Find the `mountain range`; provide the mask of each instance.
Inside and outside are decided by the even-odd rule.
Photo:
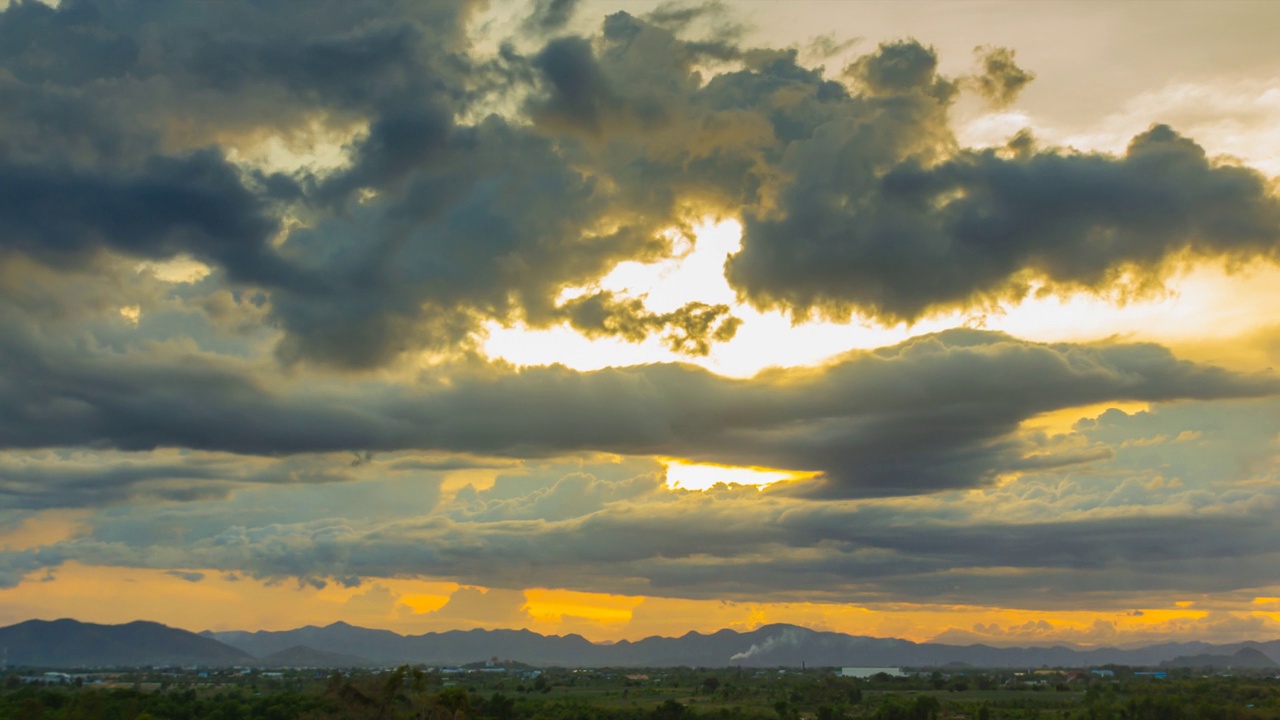
[[[496,657],[541,666],[593,667],[730,666],[761,667],[802,666],[938,667],[957,664],[988,668],[1087,667],[1111,664],[1137,666],[1190,666],[1203,658],[1203,666],[1254,668],[1276,667],[1272,659],[1280,656],[1280,640],[1216,645],[1200,642],[1165,643],[1138,648],[1003,647],[925,643],[817,631],[790,625],[768,625],[745,633],[732,630],[601,644],[593,643],[578,635],[546,636],[526,630],[477,630],[405,635],[341,623],[279,631],[193,633],[149,622],[102,626],[67,619],[52,621],[33,620],[0,629],[0,647],[5,648],[10,666],[67,667],[169,665],[230,666],[235,665],[337,667],[403,664],[458,665]]]
[[[121,625],[100,625],[68,619],[50,621],[32,620],[0,629],[0,643],[6,663],[11,666],[62,667],[145,666],[185,665],[228,666],[253,662],[254,658],[243,651],[211,638],[151,622],[139,621]]]

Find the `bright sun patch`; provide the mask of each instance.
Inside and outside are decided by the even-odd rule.
[[[1072,432],[1076,423],[1084,419],[1094,419],[1109,410],[1115,409],[1129,415],[1150,409],[1150,403],[1135,401],[1113,401],[1053,411],[1035,416],[1023,422],[1021,426],[1023,430],[1040,431],[1050,434],[1066,434]]]
[[[764,487],[780,481],[800,479],[813,476],[807,473],[767,468],[741,467],[694,463],[673,459],[664,459],[667,469],[667,478],[669,487],[690,490],[705,491],[720,483]]]
[[[208,276],[212,272],[209,266],[186,255],[179,255],[167,260],[142,262],[135,267],[139,273],[151,273],[156,279],[169,283],[195,283]]]

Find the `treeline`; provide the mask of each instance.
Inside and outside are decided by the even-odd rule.
[[[403,667],[392,672],[341,674],[298,682],[159,689],[23,685],[8,684],[0,694],[0,720],[386,720],[1280,720],[1280,681],[1265,677],[1149,678],[1093,679],[1082,683],[1015,686],[995,675],[880,677],[865,681],[834,677],[830,673],[782,674],[767,677],[688,670],[649,685],[671,693],[663,698],[635,692],[642,687],[629,680],[618,680],[615,692],[583,694],[585,684],[596,690],[598,681],[572,673],[550,674],[512,692],[500,683],[445,681],[440,675]]]
[[[202,694],[192,689],[160,692],[146,692],[130,689],[109,689],[91,688],[75,689],[28,686],[0,695],[0,718],[18,720],[291,720],[305,717],[326,718],[330,702],[322,696],[304,693],[278,693],[254,695],[242,689]]]

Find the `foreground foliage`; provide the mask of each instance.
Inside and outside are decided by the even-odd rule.
[[[208,673],[120,673],[109,678],[47,685],[11,675],[0,692],[0,720],[492,720],[942,720],[966,718],[993,720],[1021,718],[1045,720],[1280,720],[1280,681],[1273,677],[1229,677],[1184,675],[1160,679],[1124,673],[1104,678],[1061,673],[934,673],[899,677],[879,676],[863,680],[837,677],[829,671],[804,672],[671,669],[645,671],[548,671],[544,673],[447,675],[406,667],[394,670],[323,674],[315,671],[280,673],[241,671],[208,677]]]

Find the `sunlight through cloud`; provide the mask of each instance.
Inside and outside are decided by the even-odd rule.
[[[698,463],[692,463],[676,459],[665,459],[668,485],[673,488],[688,490],[706,491],[718,484],[764,487],[786,480],[793,480],[812,477],[814,473],[806,473],[766,468],[740,467]]]

